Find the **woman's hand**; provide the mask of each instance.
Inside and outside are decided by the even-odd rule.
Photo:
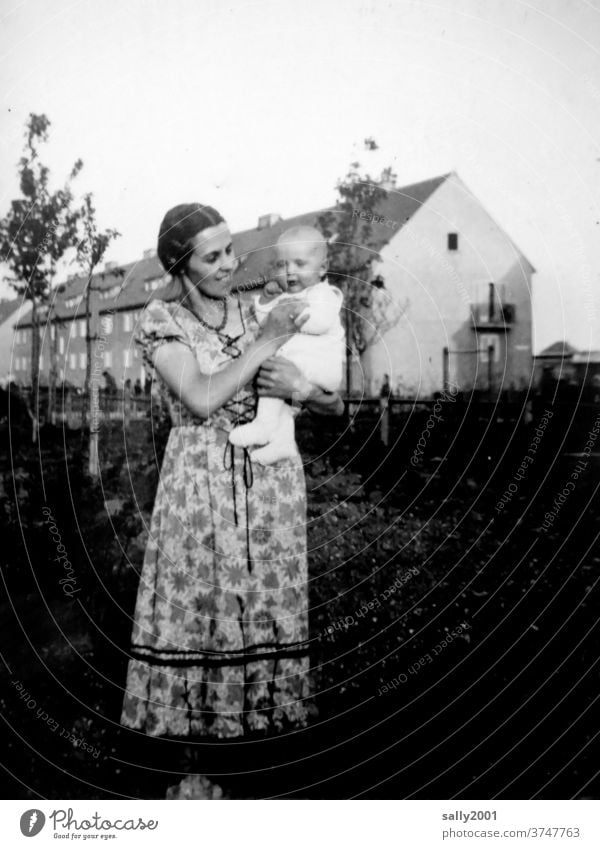
[[[291,398],[304,401],[312,389],[312,385],[304,376],[295,364],[283,357],[278,356],[267,359],[258,372],[257,383],[258,394],[287,400]]]
[[[285,343],[291,336],[297,333],[308,318],[308,315],[299,318],[300,314],[306,309],[306,304],[297,301],[275,306],[269,314],[261,332],[260,338],[269,341],[273,342],[279,347]]]

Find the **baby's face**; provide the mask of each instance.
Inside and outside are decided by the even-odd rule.
[[[287,292],[295,293],[321,282],[321,276],[325,269],[324,253],[320,246],[308,243],[288,242],[282,241],[275,246],[275,261],[276,279],[287,282]]]

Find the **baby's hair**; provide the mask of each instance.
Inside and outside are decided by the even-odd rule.
[[[327,242],[323,234],[317,228],[306,225],[298,225],[290,228],[284,231],[277,240],[277,245],[283,242],[305,244],[312,247],[312,252],[319,252],[324,262],[327,260]]]

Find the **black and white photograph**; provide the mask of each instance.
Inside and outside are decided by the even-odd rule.
[[[367,831],[354,843],[310,822],[313,801],[392,801],[398,817],[420,811],[419,833],[389,825],[388,839],[409,846],[527,844],[533,839],[598,846],[599,753],[600,401],[600,3],[596,0],[171,0],[6,0],[0,4],[0,514],[2,518],[0,625],[1,799],[20,801],[1,815],[10,847],[29,837],[156,842],[179,839],[171,801],[244,801],[251,846],[269,846],[279,833],[351,846],[385,839]],[[299,801],[308,807],[305,824],[289,825],[290,811],[266,825],[258,801]],[[211,842],[243,839],[238,818],[202,807],[202,816],[221,823]]]

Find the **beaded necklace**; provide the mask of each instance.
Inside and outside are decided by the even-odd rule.
[[[213,331],[219,334],[227,324],[228,318],[228,303],[226,298],[222,298],[223,308],[223,316],[221,321],[218,325],[214,326],[210,324],[200,315],[194,311],[191,310],[196,318],[202,326],[211,331]]]

